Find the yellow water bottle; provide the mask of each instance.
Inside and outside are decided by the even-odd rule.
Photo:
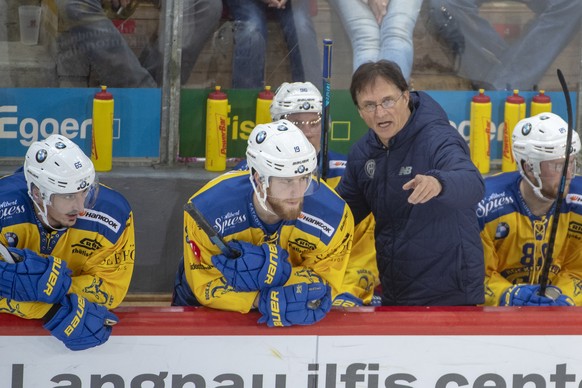
[[[224,171],[226,168],[227,142],[227,127],[229,124],[229,119],[228,115],[230,108],[226,92],[221,91],[221,86],[216,86],[214,91],[210,93],[207,99],[206,128],[205,159],[205,169],[209,171]]]
[[[531,116],[534,116],[540,113],[547,112],[552,112],[552,107],[551,98],[545,94],[545,90],[540,90],[538,95],[534,96],[531,103]]]
[[[95,94],[93,101],[92,134],[92,142],[91,159],[94,165],[95,170],[101,172],[110,171],[112,167],[113,125],[114,113],[114,100],[112,94],[108,92],[106,86],[101,86],[101,91]]]
[[[472,98],[470,114],[470,152],[472,161],[483,175],[490,172],[490,143],[491,123],[492,107],[490,97],[484,94],[484,89],[479,89],[479,93]]]
[[[263,124],[273,122],[270,114],[270,107],[275,94],[271,90],[271,86],[265,86],[265,89],[258,93],[258,97],[256,103],[256,110],[255,125]]]
[[[503,144],[502,161],[502,165],[501,167],[503,172],[513,171],[517,170],[516,162],[515,162],[512,151],[512,133],[515,126],[519,121],[525,118],[526,112],[526,108],[525,99],[519,95],[519,90],[515,89],[512,96],[507,97],[505,104]]]

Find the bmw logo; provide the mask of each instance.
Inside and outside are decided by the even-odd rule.
[[[304,166],[302,165],[300,165],[296,171],[296,173],[301,174],[303,174],[306,170]]]
[[[311,104],[308,102],[304,102],[302,105],[302,109],[307,110],[309,110],[311,108]]]
[[[510,231],[510,228],[508,224],[504,222],[500,222],[497,226],[495,235],[495,239],[501,239],[507,237]]]
[[[532,129],[532,127],[531,123],[527,123],[522,126],[522,130],[521,131],[524,136],[525,136],[529,135]]]
[[[55,145],[56,148],[58,149],[62,149],[66,148],[66,145],[65,144],[61,142],[57,142]]]
[[[277,127],[277,130],[282,131],[287,131],[288,129],[288,127],[287,126],[283,124],[279,124]]]
[[[46,150],[44,149],[40,149],[36,154],[36,161],[39,163],[43,163],[46,159],[48,154]]]
[[[260,144],[266,140],[267,135],[265,131],[260,131],[256,136],[256,141],[259,145]]]
[[[5,234],[5,238],[9,247],[16,247],[18,244],[18,240],[19,240],[18,236],[14,233],[13,232],[9,232]]]

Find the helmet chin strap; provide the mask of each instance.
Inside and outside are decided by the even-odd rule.
[[[525,180],[532,188],[534,193],[537,197],[543,201],[549,202],[553,202],[555,200],[545,197],[541,192],[541,188],[542,184],[541,180],[536,172],[532,171],[536,180],[536,181],[539,186],[536,186],[529,178],[526,174],[522,172],[521,174],[522,176]]]
[[[36,214],[41,217],[40,218],[42,223],[47,226],[51,229],[57,231],[62,231],[66,229],[66,227],[60,228],[53,227],[50,223],[48,219],[48,203],[43,198],[42,200],[44,207],[44,209],[40,207],[40,206],[33,198],[33,202],[36,210]]]
[[[278,217],[279,216],[270,209],[268,207],[266,203],[267,196],[266,189],[268,188],[268,184],[266,185],[263,184],[264,191],[262,193],[259,189],[255,181],[254,177],[255,176],[251,173],[250,177],[249,177],[258,201],[262,209],[266,211],[266,212]]]

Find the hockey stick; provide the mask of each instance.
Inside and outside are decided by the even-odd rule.
[[[225,256],[229,258],[234,259],[238,258],[242,254],[238,250],[234,249],[228,245],[220,235],[209,223],[201,212],[196,208],[192,202],[189,202],[184,205],[184,210],[195,220],[198,225],[206,234],[214,245],[216,245]]]
[[[545,296],[548,283],[549,272],[553,261],[553,253],[562,203],[565,189],[566,181],[569,165],[571,147],[573,131],[572,122],[572,106],[568,88],[562,72],[559,68],[557,74],[565,97],[567,110],[568,122],[568,126],[564,165],[563,168],[561,178],[555,203],[554,218],[552,222],[545,261],[540,278],[540,295]],[[548,295],[548,297],[552,297],[552,295]]]
[[[319,159],[320,169],[320,176],[324,181],[327,177],[328,169],[328,138],[330,114],[330,106],[331,92],[330,85],[332,61],[332,45],[333,43],[331,39],[323,39],[323,68],[322,75],[323,79],[322,112],[322,129]]]

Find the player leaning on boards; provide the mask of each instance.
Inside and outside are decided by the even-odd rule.
[[[135,247],[133,217],[129,204],[120,194],[105,186],[99,184],[91,160],[72,142],[64,136],[52,135],[46,139],[33,143],[27,151],[23,169],[0,179],[0,244],[7,246],[10,255],[16,259],[13,264],[10,256],[0,263],[0,312],[13,314],[26,319],[42,319],[47,330],[72,350],[81,350],[99,345],[108,340],[117,317],[109,311],[119,305],[126,295],[133,271]]]
[[[379,284],[374,241],[374,221],[373,216],[369,216],[355,227],[352,248],[341,291],[333,300],[333,306],[350,307],[358,306],[371,303],[375,286]],[[320,155],[322,135],[322,96],[318,89],[310,82],[285,82],[277,89],[270,108],[271,119],[275,121],[283,119],[289,120],[301,130],[318,153],[318,161]],[[346,162],[346,156],[329,149],[328,154],[326,183],[333,188],[337,186],[345,170]],[[248,169],[246,158],[238,164],[234,169]]]
[[[566,176],[565,199],[561,209],[555,242],[552,267],[548,276],[550,284],[546,295],[557,295],[554,299],[538,294],[540,277],[548,244],[554,209],[565,160],[567,137],[567,123],[554,113],[542,113],[518,122],[513,131],[513,155],[520,171],[500,174],[486,179],[486,194],[477,209],[485,255],[486,274],[485,283],[485,305],[544,306],[582,305],[582,246],[580,225],[582,225],[582,180],[575,176],[576,156],[581,147],[579,135],[573,132],[568,172]]]
[[[262,315],[259,321],[271,326],[283,326],[312,324],[322,319],[330,309],[333,297],[337,295],[343,280],[352,242],[353,228],[352,214],[343,200],[325,184],[318,185],[316,152],[300,129],[285,119],[277,122],[255,126],[249,137],[246,155],[250,171],[232,171],[212,180],[189,199],[218,230],[229,244],[243,254],[238,259],[229,259],[218,250],[187,213],[184,219],[184,265],[179,267],[173,298],[173,305],[202,305],[218,309],[247,313],[257,307]]]

